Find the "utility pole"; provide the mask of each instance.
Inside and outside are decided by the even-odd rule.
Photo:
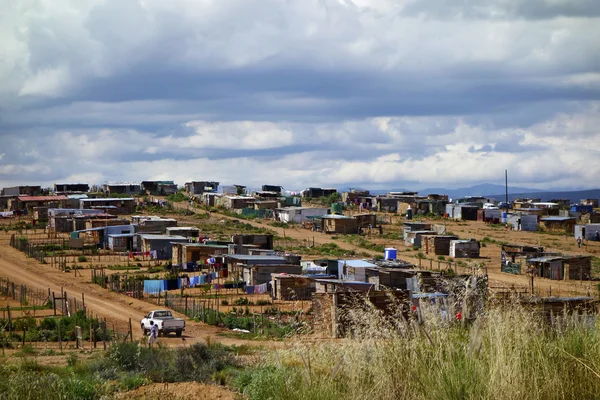
[[[507,171],[505,168],[505,210],[507,214],[508,212],[508,190],[507,175]]]

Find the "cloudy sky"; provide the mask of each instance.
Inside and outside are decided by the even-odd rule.
[[[256,186],[266,183],[297,189],[312,186],[387,188],[462,187],[484,182],[502,183],[506,168],[513,185],[537,188],[597,188],[600,174],[600,0],[33,0],[0,0],[0,187],[24,183],[131,181],[168,179],[180,184],[190,180],[212,180]]]

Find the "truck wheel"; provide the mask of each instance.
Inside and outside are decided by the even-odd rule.
[[[143,324],[141,325],[142,331],[143,336],[146,336],[148,331],[145,329],[145,325]]]
[[[181,337],[182,335],[182,331],[176,331],[176,337]]]

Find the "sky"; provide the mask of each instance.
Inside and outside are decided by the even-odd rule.
[[[504,183],[504,170],[508,169],[510,185],[541,189],[599,188],[600,164],[600,0],[33,0],[0,0],[0,187],[71,182],[101,183],[108,181],[172,180],[181,185],[190,180],[214,180],[224,184],[281,185],[288,189],[302,189],[310,186],[419,189],[427,187],[457,188],[482,183]]]

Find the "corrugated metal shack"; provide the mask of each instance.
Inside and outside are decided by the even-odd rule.
[[[540,219],[539,226],[545,230],[552,232],[563,232],[573,234],[576,222],[576,218],[566,217],[546,217]]]
[[[450,255],[450,244],[452,240],[456,240],[460,239],[456,236],[446,235],[422,235],[422,246],[427,254],[444,255]]]
[[[584,225],[575,225],[574,230],[574,235],[575,239],[580,237],[584,240],[598,240],[600,237],[600,224],[588,224]]]
[[[462,220],[468,220],[477,221],[477,213],[480,207],[472,205],[448,204],[446,206],[446,213],[448,218]]]
[[[527,259],[527,264],[534,269],[536,275],[545,278],[556,280],[591,280],[591,256],[544,256],[542,257]]]
[[[315,280],[304,275],[290,274],[282,274],[278,273],[276,274],[272,274],[272,296],[274,299],[291,301],[292,300],[310,300],[313,294],[316,290],[316,284]]]
[[[478,258],[480,255],[480,244],[477,240],[473,239],[467,240],[451,240],[450,245],[449,256],[456,258]]]
[[[428,230],[422,231],[411,231],[407,232],[405,231],[404,235],[405,239],[404,242],[405,246],[421,248],[422,246],[422,238],[425,234],[425,236],[437,235],[437,232]]]
[[[329,214],[318,217],[314,217],[322,220],[321,228],[324,233],[341,234],[354,234],[358,232],[358,224],[356,219],[354,218],[342,215]]]

